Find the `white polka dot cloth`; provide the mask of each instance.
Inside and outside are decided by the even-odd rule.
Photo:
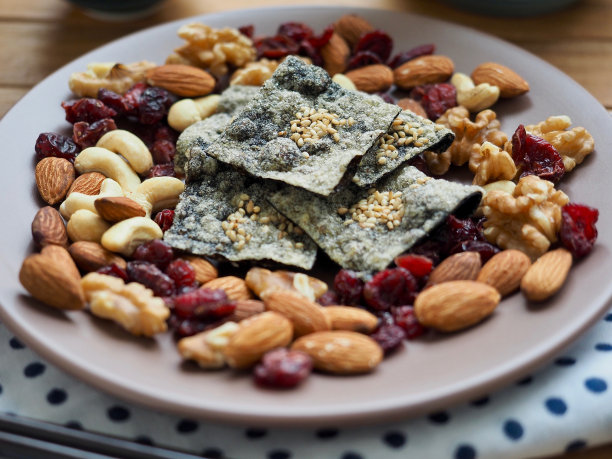
[[[318,457],[344,459],[408,457],[461,459],[534,457],[561,453],[612,441],[612,390],[607,390],[612,382],[612,312],[610,312],[576,343],[548,366],[526,378],[489,396],[422,417],[391,424],[354,428],[330,428],[294,430],[256,426],[236,427],[182,418],[129,404],[100,392],[47,363],[27,348],[0,323],[0,411],[65,425],[73,428],[108,434],[137,442],[178,449],[209,458],[290,459]]]

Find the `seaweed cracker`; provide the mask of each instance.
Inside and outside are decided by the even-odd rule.
[[[233,116],[238,112],[259,92],[260,88],[259,86],[242,85],[231,85],[221,93],[216,112],[219,113],[226,113]]]

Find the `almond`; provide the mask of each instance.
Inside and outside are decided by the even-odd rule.
[[[385,91],[393,84],[393,70],[388,66],[380,64],[376,64],[358,68],[350,71],[345,74],[355,85],[358,90],[370,93]]]
[[[452,60],[446,56],[438,55],[426,55],[411,60],[398,67],[393,71],[395,84],[402,89],[409,89],[420,85],[443,82],[449,79],[454,71],[454,65]]]
[[[187,65],[177,64],[167,64],[148,70],[146,76],[150,85],[161,87],[177,95],[184,97],[190,97],[203,96],[211,93],[215,85],[215,79],[207,72],[199,68]]]
[[[341,73],[345,70],[350,53],[350,49],[346,41],[337,33],[333,33],[330,39],[319,51],[323,60],[325,70],[332,76],[338,73]]]
[[[349,306],[327,306],[322,308],[323,312],[330,324],[331,330],[345,330],[368,334],[372,332],[377,326],[379,321],[377,317],[371,313],[361,308]]]
[[[136,217],[142,217],[146,216],[146,212],[140,204],[130,198],[119,196],[114,197],[102,197],[95,200],[94,205],[99,215],[105,220],[112,222],[117,222]]]
[[[195,271],[196,275],[196,279],[200,284],[204,284],[218,277],[218,273],[217,269],[214,265],[203,258],[196,256],[181,256],[179,257],[189,262]]]
[[[102,183],[106,178],[106,176],[98,172],[89,172],[81,175],[75,179],[70,188],[67,194],[67,196],[74,192],[77,192],[88,195],[99,195]]]
[[[290,320],[278,313],[271,311],[267,311],[240,322],[240,328],[233,334],[223,352],[227,362],[232,368],[247,368],[252,366],[257,363],[266,352],[275,348],[287,346],[291,341],[293,334],[293,328]]]
[[[500,97],[505,98],[515,97],[528,92],[530,88],[528,83],[518,74],[506,66],[492,62],[488,62],[481,64],[475,68],[471,75],[473,81],[475,85],[486,83],[499,87],[500,91]]]
[[[68,247],[68,237],[65,224],[59,212],[54,208],[50,206],[45,206],[37,212],[32,222],[31,229],[33,238],[38,247],[43,247],[50,245],[58,245],[64,247]]]
[[[288,290],[274,290],[265,294],[263,298],[267,310],[278,312],[292,321],[296,337],[319,331],[330,330],[329,324],[321,306],[311,301],[304,296],[296,292]]]
[[[113,263],[126,270],[127,263],[123,258],[109,251],[96,242],[83,241],[79,241],[70,245],[68,250],[76,264],[80,269],[86,272],[91,272]]]
[[[417,296],[414,306],[414,311],[418,320],[423,326],[433,328],[445,332],[457,331],[473,325],[481,321],[492,313],[500,301],[501,297],[499,293],[495,288],[480,282],[465,280],[458,280],[438,284],[424,290]]]
[[[362,36],[367,33],[374,30],[374,27],[365,19],[359,16],[351,14],[347,14],[340,17],[334,24],[334,31],[344,38],[351,48],[354,47]]]
[[[66,159],[55,157],[48,157],[43,159],[36,165],[35,172],[35,178],[40,195],[44,201],[51,205],[55,204],[62,200],[66,195],[75,178],[75,170],[73,164]]]
[[[412,112],[419,116],[425,118],[429,118],[425,110],[421,104],[415,100],[410,98],[403,98],[399,100],[398,99],[397,103],[403,110],[407,110]]]
[[[221,289],[225,291],[229,299],[234,300],[247,300],[253,297],[244,280],[235,276],[224,276],[209,281],[203,284],[201,288],[217,289]]]
[[[546,253],[536,260],[529,268],[521,280],[520,286],[523,293],[529,301],[543,301],[549,298],[562,288],[572,265],[572,254],[564,248],[560,248]]]
[[[368,336],[352,331],[323,331],[310,334],[297,339],[290,348],[307,353],[313,360],[314,367],[319,370],[337,374],[353,374],[369,372],[375,368],[382,360],[383,352],[378,343]]]
[[[44,303],[55,308],[69,310],[83,309],[85,305],[85,296],[80,281],[80,276],[75,265],[66,249],[56,245],[50,245],[45,247],[41,253],[28,256],[23,262],[19,274],[19,279],[24,288],[35,298]]]
[[[248,270],[245,280],[248,286],[257,296],[261,297],[266,291],[279,290],[291,290],[298,291],[298,287],[310,290],[315,298],[319,297],[328,290],[327,284],[319,279],[301,274],[301,276],[297,276],[298,273],[283,270],[273,271],[263,268],[255,267]],[[302,281],[306,285],[300,285]]]
[[[265,311],[265,305],[263,301],[250,299],[251,300],[239,300],[235,301],[235,309],[233,313],[227,319],[235,322],[239,322],[250,317],[261,313]]]
[[[519,288],[522,278],[531,265],[531,260],[527,255],[518,250],[511,249],[502,251],[495,255],[487,261],[480,271],[476,280],[492,286],[497,289],[502,296],[506,296]]]
[[[455,280],[475,280],[481,268],[481,261],[479,252],[470,252],[469,251],[455,254],[450,256],[443,261],[431,272],[427,285],[429,286]]]

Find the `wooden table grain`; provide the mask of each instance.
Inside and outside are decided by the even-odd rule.
[[[194,15],[235,9],[284,5],[286,0],[237,0],[222,2],[215,0],[167,0],[151,15],[138,20],[105,22],[92,18],[63,0],[0,0],[0,118],[33,86],[59,67],[93,48],[132,32],[161,23]],[[400,0],[336,0],[333,4],[360,7],[373,7],[390,10],[418,13],[468,26],[512,42],[549,62],[570,76],[583,86],[612,114],[612,0],[583,0],[564,10],[552,14],[531,18],[496,18],[456,10],[438,1]],[[575,459],[602,459],[612,457],[612,444],[562,456]],[[330,0],[293,0],[291,4],[328,5]]]

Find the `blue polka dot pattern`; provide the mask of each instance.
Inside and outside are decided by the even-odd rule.
[[[576,362],[575,358],[569,357],[561,357],[555,360],[555,364],[559,366],[571,366],[575,364]]]
[[[245,432],[246,437],[250,439],[257,439],[265,437],[267,434],[267,430],[262,428],[248,428]]]
[[[389,447],[394,448],[400,448],[404,446],[406,442],[406,436],[402,432],[396,431],[386,432],[383,438],[384,443],[388,445]]]
[[[77,430],[83,430],[83,428],[82,424],[78,421],[77,421],[71,420],[73,421],[68,421],[65,425],[66,427]]]
[[[585,381],[585,385],[588,390],[592,392],[597,393],[605,392],[607,389],[607,383],[603,380],[604,379],[592,377],[594,378],[590,378]]]
[[[58,405],[63,404],[67,400],[68,396],[65,390],[56,388],[55,388],[47,393],[46,398],[49,404],[54,405]]]
[[[188,419],[183,419],[177,424],[176,429],[179,433],[183,433],[183,434],[195,432],[198,428],[198,423],[195,421]]]
[[[475,459],[477,454],[475,449],[474,447],[470,445],[463,444],[458,446],[455,452],[455,459]]]
[[[362,458],[364,457],[357,453],[349,451],[347,451],[342,455],[341,459],[364,459]]]
[[[134,439],[135,442],[140,444],[152,446],[154,444],[153,440],[149,437],[144,435],[140,435]]]
[[[518,381],[517,382],[516,384],[520,386],[525,386],[531,384],[533,380],[533,378],[532,376],[528,376]]]
[[[470,402],[472,406],[477,407],[483,407],[487,405],[489,403],[490,399],[488,396],[486,396],[478,399],[474,400],[471,402]]]
[[[518,440],[523,436],[524,432],[523,426],[517,421],[513,419],[509,419],[504,423],[503,430],[506,436],[512,440]]]
[[[202,457],[208,458],[211,459],[222,459],[224,455],[222,451],[223,450],[221,450],[217,448],[206,448],[202,453]]]
[[[3,387],[0,383],[0,396],[3,392]]]
[[[289,451],[285,450],[273,450],[275,451],[270,451],[268,454],[268,459],[288,459],[291,457],[291,453]]]
[[[569,443],[566,447],[565,451],[567,452],[571,452],[580,450],[585,448],[587,444],[584,440],[578,439]]]
[[[564,415],[567,410],[567,405],[562,399],[558,398],[550,398],[545,401],[546,408],[553,414],[556,415]]]
[[[608,313],[604,318],[605,321],[612,322],[612,313]]]
[[[45,372],[46,366],[43,364],[39,362],[35,362],[28,364],[24,369],[24,375],[28,378],[33,378],[39,376]]]
[[[316,437],[320,439],[328,439],[337,437],[339,433],[339,430],[335,428],[321,428],[323,429],[318,429],[315,433]]]
[[[130,414],[129,410],[121,406],[116,405],[112,407],[107,410],[107,414],[110,420],[117,422],[122,422],[127,420],[130,418]]]
[[[605,351],[603,352],[612,351],[612,344],[606,343],[598,343],[595,345],[595,349],[599,351]]]
[[[436,424],[443,424],[447,423],[450,419],[450,418],[449,414],[443,411],[433,413],[428,416],[431,422],[435,423]]]
[[[16,350],[23,349],[26,347],[15,337],[14,337],[10,339],[9,344],[11,348]]]

